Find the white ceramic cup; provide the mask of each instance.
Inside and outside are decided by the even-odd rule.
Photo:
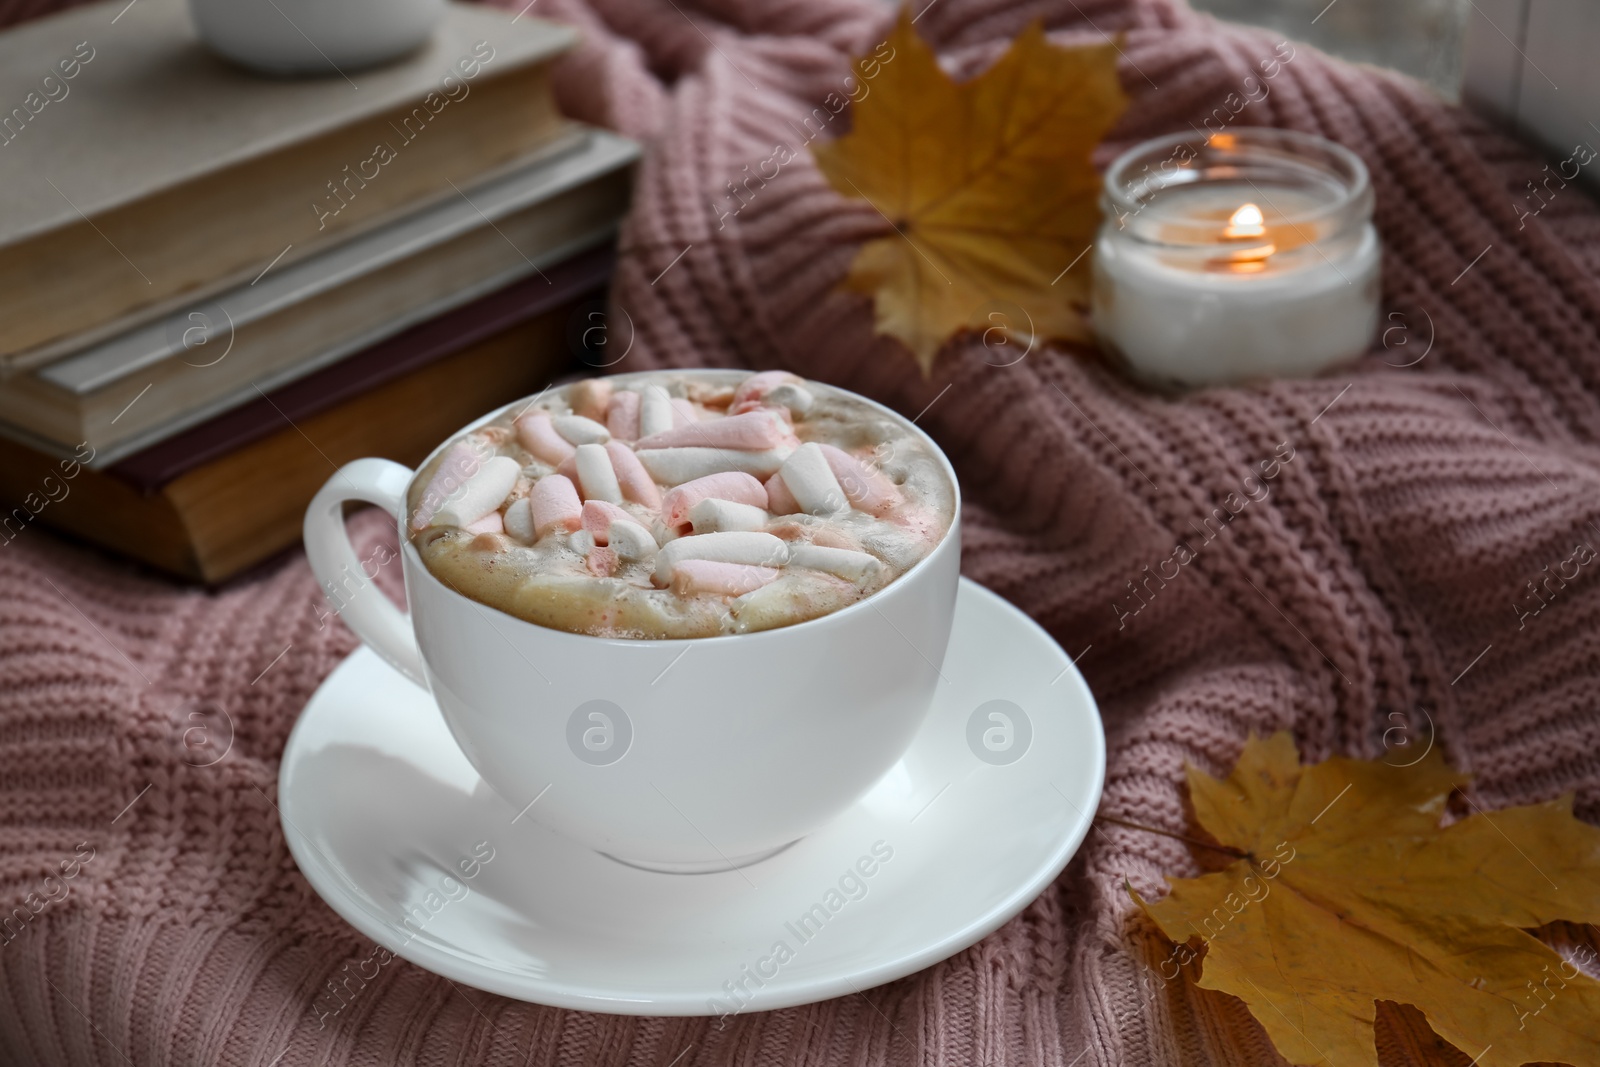
[[[669,640],[624,640],[576,634],[532,624],[476,602],[446,586],[427,569],[406,534],[407,499],[415,471],[383,459],[360,459],[342,467],[314,497],[304,520],[304,541],[312,570],[349,627],[389,663],[432,692],[455,739],[486,783],[526,817],[626,863],[675,872],[717,870],[756,861],[818,828],[861,796],[902,757],[932,703],[952,624],[960,560],[958,482],[944,454],[913,424],[885,407],[857,398],[922,441],[938,457],[956,495],[950,530],[928,556],[876,594],[836,612],[788,627],[737,635]],[[401,612],[367,579],[344,530],[344,502],[366,501],[387,509],[397,521],[409,615]],[[740,377],[725,370],[676,373]]]
[[[445,0],[190,0],[191,14],[201,39],[218,54],[242,65],[277,76],[332,75],[372,66],[411,52],[429,38],[445,11]]]

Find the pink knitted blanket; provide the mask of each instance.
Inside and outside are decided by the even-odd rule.
[[[1278,52],[1276,35],[1223,27],[1172,0],[933,0],[916,25],[959,72],[978,69],[1035,17],[1063,42],[1120,32],[1130,109],[1117,144],[1212,120],[1313,130],[1356,149],[1372,171],[1385,254],[1384,341],[1358,366],[1321,379],[1158,399],[1060,348],[999,368],[977,342],[950,346],[928,382],[894,344],[872,338],[869,303],[835,289],[858,243],[883,231],[872,210],[833,194],[802,151],[751,198],[727,193],[782,144],[798,149],[820,124],[802,122],[886,30],[892,12],[869,0],[547,0],[536,13],[578,22],[587,41],[560,73],[561,98],[573,115],[621,129],[649,145],[614,296],[613,341],[633,340],[624,370],[663,365],[783,367],[862,391],[920,419],[952,455],[965,486],[966,573],[1029,611],[1075,655],[1101,702],[1111,752],[1104,811],[1177,831],[1185,828],[1182,764],[1225,771],[1250,731],[1292,730],[1307,758],[1381,753],[1386,730],[1427,717],[1450,760],[1476,774],[1476,802],[1490,808],[1577,792],[1579,816],[1600,819],[1600,725],[1592,682],[1600,660],[1600,579],[1588,565],[1600,543],[1600,214],[1575,185],[1520,223],[1526,181],[1542,179],[1542,160],[1400,78],[1335,62],[1302,46],[1240,111],[1246,77]],[[949,961],[861,996],[732,1020],[620,1018],[539,1008],[463,989],[398,961],[328,1026],[311,1007],[330,977],[373,947],[317,900],[287,854],[269,798],[286,733],[315,686],[353,646],[297,557],[212,595],[173,587],[30,528],[0,550],[0,904],[9,913],[70,860],[76,876],[0,948],[0,1062],[17,1065],[583,1064],[1058,1065],[1280,1063],[1235,1001],[1152,979],[1123,882],[1159,894],[1161,872],[1193,872],[1183,844],[1103,824],[1054,886],[1003,929]],[[1258,462],[1292,449],[1270,491],[1209,538],[1201,528]],[[183,731],[221,710],[237,725],[230,754],[210,767],[187,757]],[[1427,1039],[1410,1018],[1392,1013],[1379,1038],[1389,1062],[1406,1062]],[[370,514],[355,522],[370,544],[393,536]],[[1195,552],[1174,578],[1167,564],[1180,540]]]

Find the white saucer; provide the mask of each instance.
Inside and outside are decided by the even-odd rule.
[[[346,659],[316,691],[286,744],[279,777],[279,804],[289,849],[312,886],[342,917],[388,950],[433,972],[486,991],[537,1003],[592,1011],[654,1015],[708,1015],[779,1008],[850,994],[916,972],[973,944],[1023,909],[1058,875],[1087,833],[1105,775],[1105,744],[1096,705],[1072,662],[1042,629],[998,596],[963,578],[939,698],[909,752],[864,798],[823,829],[757,864],[715,874],[677,875],[633,869],[546,830],[487,788],[458,749],[430,698],[363,646]]]

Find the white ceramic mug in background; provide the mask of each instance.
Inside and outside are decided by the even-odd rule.
[[[239,64],[274,75],[286,76],[346,73],[396,58],[418,48],[432,33],[445,11],[445,0],[190,0],[191,14],[201,39],[217,53]]]
[[[305,515],[304,538],[311,569],[350,628],[392,665],[431,691],[456,741],[486,782],[526,817],[624,862],[671,871],[717,870],[759,859],[818,828],[861,796],[901,758],[930,707],[951,629],[959,572],[959,491],[954,471],[932,440],[899,414],[859,397],[878,414],[924,441],[942,465],[955,495],[951,529],[929,555],[879,592],[842,610],[788,627],[746,634],[671,640],[624,640],[576,634],[531,624],[467,598],[429,572],[406,534],[407,499],[415,471],[383,459],[361,459],[344,466],[318,493]],[[409,616],[395,607],[364,575],[344,528],[343,504],[357,499],[388,509],[398,525]]]

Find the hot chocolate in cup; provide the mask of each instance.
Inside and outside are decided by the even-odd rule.
[[[951,628],[959,570],[959,492],[954,472],[938,447],[909,420],[863,397],[791,376],[727,371],[662,371],[591,380],[509,405],[453,435],[415,471],[383,459],[360,459],[337,471],[308,508],[304,533],[311,568],[348,625],[390,664],[432,693],[454,737],[484,781],[525,817],[624,862],[665,871],[711,871],[754,862],[801,838],[853,803],[902,757],[931,705]],[[356,499],[385,507],[397,520],[409,616],[366,581],[343,528],[343,504]],[[757,505],[747,482],[702,480],[740,467],[768,492],[767,508]],[[682,448],[683,456],[644,456],[655,499],[628,456]],[[642,427],[628,421],[629,409],[641,402],[653,411]],[[603,418],[622,394],[621,419]],[[579,496],[575,523],[565,481]]]

